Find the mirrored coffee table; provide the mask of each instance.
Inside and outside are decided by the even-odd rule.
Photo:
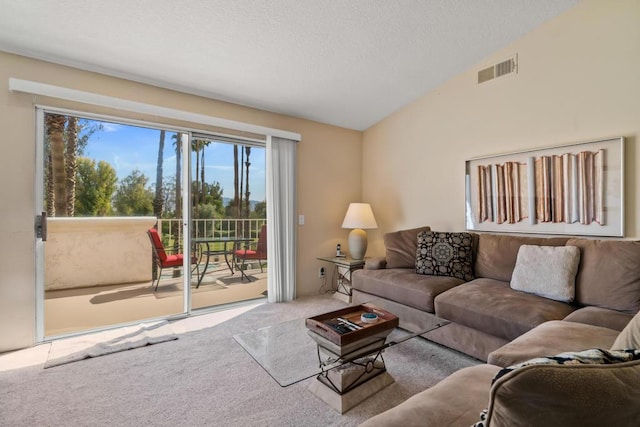
[[[360,348],[357,343],[350,343],[349,352],[343,352],[335,344],[312,335],[306,324],[307,319],[303,318],[268,326],[234,336],[234,338],[279,385],[285,387],[313,377],[318,378],[310,385],[310,390],[341,414],[394,381],[386,369],[382,355],[385,349],[395,346],[446,325],[448,321],[435,317],[419,331],[413,332],[398,328],[393,329],[388,335],[377,340],[363,340]],[[325,313],[318,316],[325,318],[332,313]],[[375,305],[375,300],[370,303]]]

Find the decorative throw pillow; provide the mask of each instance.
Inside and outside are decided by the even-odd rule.
[[[616,339],[613,344],[610,350],[638,349],[640,349],[640,312],[638,312],[631,320],[621,332]]]
[[[417,235],[421,232],[430,230],[429,225],[417,228],[409,229],[386,233],[383,238],[386,252],[386,268],[414,268],[416,259]]]
[[[640,350],[615,350],[589,349],[584,351],[574,352],[565,352],[554,356],[534,358],[527,361],[504,368],[497,373],[492,381],[492,384],[505,375],[522,367],[533,365],[567,365],[590,364],[610,364],[621,363],[636,360],[640,360]]]
[[[573,301],[575,296],[575,280],[580,260],[580,249],[574,246],[544,246],[522,245],[519,250],[510,285],[512,289],[537,295],[558,301],[569,302]]]
[[[417,241],[416,261],[415,265],[417,274],[455,277],[467,281],[474,280],[472,264],[472,235],[468,233],[436,232],[425,231],[418,234]]]

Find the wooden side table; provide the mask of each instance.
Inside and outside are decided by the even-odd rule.
[[[349,303],[350,303],[352,294],[351,281],[352,272],[364,268],[365,260],[357,260],[347,257],[317,257],[318,260],[333,264],[336,277],[336,293],[333,295]]]

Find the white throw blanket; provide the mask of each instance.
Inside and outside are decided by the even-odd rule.
[[[71,338],[54,341],[51,346],[44,369],[88,358],[96,357],[117,352],[177,339],[178,338],[173,332],[171,325],[167,320],[120,328]]]

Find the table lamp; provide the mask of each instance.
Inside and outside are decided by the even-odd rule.
[[[373,229],[377,228],[377,224],[370,206],[368,203],[350,203],[349,207],[343,221],[342,228],[348,228],[352,229],[348,238],[348,249],[350,254],[353,259],[359,260],[363,259],[367,249],[367,235],[364,229]]]

